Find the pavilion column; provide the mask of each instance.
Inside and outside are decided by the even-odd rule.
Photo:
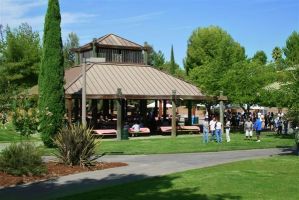
[[[161,117],[163,113],[162,104],[162,100],[159,100],[159,117]]]
[[[163,119],[165,120],[166,119],[167,111],[167,101],[165,100],[163,100]]]
[[[123,101],[121,97],[122,95],[121,89],[119,87],[117,90],[117,94],[118,98],[116,102],[117,102],[117,140],[121,140],[121,136],[123,125],[123,112],[122,114],[123,108]]]
[[[192,101],[190,100],[189,99],[187,103],[188,113],[188,121],[187,119],[188,124],[186,125],[192,125]]]
[[[172,93],[172,124],[171,135],[172,137],[176,137],[176,130],[177,132],[176,127],[176,90],[173,90]]]
[[[220,116],[220,121],[222,125],[222,134],[224,131],[224,110],[223,95],[223,91],[220,91],[220,94],[219,101],[220,99],[219,104],[220,115],[219,118]]]
[[[69,98],[67,100],[66,98],[67,104],[67,113],[68,123],[71,124],[72,122],[72,100],[73,99]]]
[[[157,103],[158,105],[158,101],[156,99],[155,101],[154,113],[154,117],[156,117],[158,113],[157,114],[158,107]]]

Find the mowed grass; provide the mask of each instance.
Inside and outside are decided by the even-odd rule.
[[[253,149],[269,148],[284,147],[292,147],[294,144],[294,140],[292,135],[288,136],[277,136],[273,133],[267,133],[263,132],[260,144],[256,142],[255,137],[252,141],[244,140],[244,133],[235,133],[231,134],[231,142],[227,143],[224,138],[222,143],[219,144],[213,141],[205,145],[202,140],[202,135],[196,135],[190,136],[188,135],[184,136],[182,135],[176,138],[167,137],[163,138],[149,139],[127,140],[121,141],[107,141],[106,142],[104,138],[101,143],[97,148],[97,153],[120,154],[155,154],[172,153],[199,152],[222,151],[232,150]]]
[[[298,185],[299,175],[298,171],[299,159],[297,156],[275,156],[275,157],[253,160],[242,161],[205,168],[182,172],[160,177],[147,179],[140,181],[102,188],[88,192],[60,198],[60,200],[77,200],[81,199],[96,200],[124,200],[122,199],[131,200],[169,200],[177,199],[184,200],[222,200],[226,199],[245,200],[262,200],[266,199],[277,200],[294,200],[298,199],[299,191]]]
[[[34,134],[28,137],[24,136],[22,136],[18,133],[17,133],[13,127],[12,123],[8,123],[6,126],[6,129],[1,127],[0,130],[0,143],[17,142],[24,140],[28,141],[40,141],[40,135],[38,134]]]

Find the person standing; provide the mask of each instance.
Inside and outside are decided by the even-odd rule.
[[[253,124],[250,118],[248,118],[244,125],[245,137],[246,140],[250,139],[251,140],[253,133]]]
[[[222,141],[222,129],[221,131],[222,127],[222,123],[220,121],[216,120],[215,130],[216,129],[215,131],[216,135],[216,139],[217,143],[221,143]]]
[[[203,141],[204,143],[208,143],[209,139],[208,140],[209,130],[209,125],[208,118],[205,118],[204,122],[203,123]]]
[[[283,123],[281,117],[279,117],[277,121],[277,134],[280,135],[282,134],[282,127]]]
[[[214,140],[215,136],[215,129],[216,123],[216,119],[214,116],[213,118],[210,122],[209,124],[211,133],[212,140]]]
[[[231,124],[229,119],[227,119],[225,127],[226,135],[226,141],[229,142],[230,142],[230,128]]]
[[[260,118],[257,118],[257,119],[254,124],[254,128],[256,132],[257,140],[257,142],[260,142],[260,138],[262,127],[262,122]]]

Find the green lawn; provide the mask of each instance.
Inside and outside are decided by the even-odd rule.
[[[266,148],[285,147],[290,147],[294,145],[294,141],[293,136],[286,137],[278,136],[272,133],[262,133],[262,138],[260,143],[255,142],[255,137],[253,141],[244,140],[244,135],[240,133],[231,134],[231,142],[227,143],[224,141],[220,144],[213,142],[206,144],[202,142],[202,135],[188,136],[180,136],[176,138],[170,138],[168,137],[156,139],[127,140],[125,141],[108,141],[102,140],[101,144],[98,146],[97,151],[99,153],[104,153],[102,152],[117,154],[147,154],[170,153],[195,152],[224,151],[229,150],[254,149]]]
[[[200,169],[193,170],[145,180],[114,186],[103,188],[88,192],[62,198],[59,200],[74,200],[78,199],[99,200],[124,200],[153,200],[172,200],[176,199],[181,200],[222,200],[226,199],[243,200],[253,200],[263,199],[280,200],[282,199],[287,200],[298,199],[299,192],[298,185],[299,175],[298,170],[299,162],[299,158],[295,156],[276,156],[270,158],[242,161]]]
[[[2,128],[0,128],[0,143],[17,142],[21,141],[22,140],[39,141],[40,139],[40,135],[38,134],[31,135],[31,136],[27,138],[28,137],[22,136],[21,138],[20,134],[15,131],[11,123],[9,123],[6,125],[6,129]]]

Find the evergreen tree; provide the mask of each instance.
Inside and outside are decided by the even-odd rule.
[[[263,51],[257,51],[254,55],[252,59],[253,62],[257,62],[258,64],[265,65],[267,62],[267,56],[265,52]]]
[[[175,74],[176,67],[175,62],[173,49],[173,45],[171,46],[171,50],[170,65],[171,65],[170,68],[170,72],[172,75]]]
[[[79,47],[79,38],[76,33],[72,32],[68,34],[68,38],[67,39],[63,46],[64,62],[64,67],[67,68],[72,67],[75,63],[75,53],[71,51],[72,48],[76,48]]]
[[[288,38],[286,42],[286,46],[283,50],[286,57],[286,61],[289,66],[299,64],[299,32],[294,31]]]
[[[60,26],[61,18],[59,4],[58,0],[49,0],[47,12],[45,18],[43,41],[43,45],[42,60],[38,83],[39,85],[39,99],[40,121],[40,131],[42,134],[42,139],[45,145],[52,148],[53,144],[52,137],[56,134],[61,127],[65,111],[64,92],[64,63],[62,47],[61,30]]]

